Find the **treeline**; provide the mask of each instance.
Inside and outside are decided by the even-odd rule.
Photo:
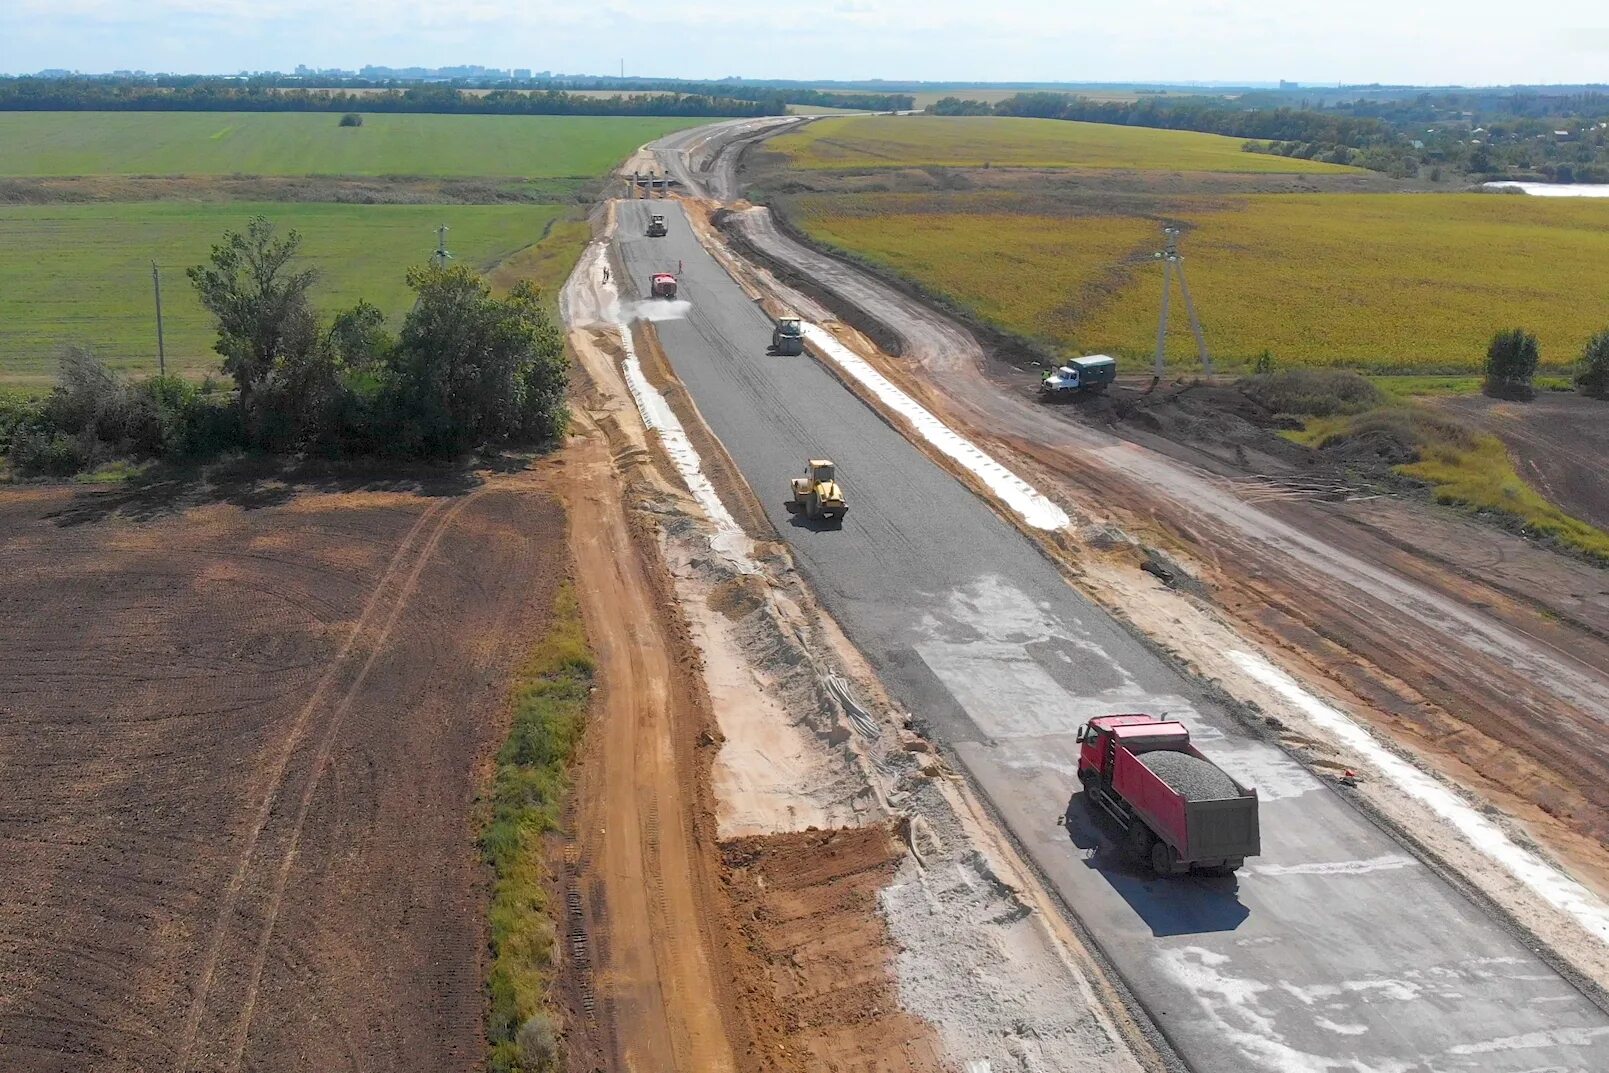
[[[431,84],[369,93],[315,89],[287,89],[269,85],[222,80],[199,80],[187,85],[167,87],[132,81],[19,78],[0,80],[0,111],[149,111],[362,112],[525,115],[613,115],[703,117],[749,117],[784,114],[785,104],[692,94],[642,94],[604,98],[557,91],[525,92],[498,89],[484,94],[469,93],[455,87]]]
[[[556,88],[574,89],[690,93],[716,97],[721,96],[779,104],[794,104],[871,111],[907,111],[914,107],[914,96],[908,93],[889,93],[858,91],[825,91],[807,87],[754,84],[736,81],[704,82],[686,82],[675,80],[658,80],[568,77],[551,81]]]
[[[0,77],[0,110],[371,111],[518,114],[578,114],[708,116],[754,116],[784,114],[789,103],[869,111],[909,110],[915,100],[910,94],[822,91],[809,88],[666,80],[587,78],[484,82],[473,79],[410,84],[362,79],[342,79],[335,86],[312,85],[303,77],[259,76],[246,79],[167,75],[147,77],[74,77],[70,78]],[[619,91],[612,97],[582,95],[574,90]]]
[[[417,300],[394,335],[377,308],[363,301],[325,321],[313,310],[309,296],[315,273],[293,268],[301,238],[293,231],[281,239],[266,218],[255,218],[243,233],[227,233],[206,264],[188,270],[203,306],[217,318],[217,351],[234,390],[211,390],[172,376],[129,381],[82,348],[65,354],[55,389],[44,400],[8,401],[0,410],[0,446],[19,475],[66,476],[113,460],[199,460],[235,451],[449,459],[489,445],[552,443],[567,428],[567,369],[561,334],[529,284],[518,284],[506,298],[494,298],[485,282],[465,266],[417,268],[406,274]]]
[[[1238,98],[1193,97],[1145,98],[1131,102],[1095,101],[1061,93],[1022,93],[993,104],[948,96],[927,109],[938,115],[1006,115],[1204,132],[1245,139],[1244,150],[1358,166],[1404,178],[1425,177],[1437,182],[1447,173],[1484,177],[1538,178],[1559,182],[1609,182],[1609,95],[1585,93],[1553,98],[1551,108],[1565,105],[1577,111],[1565,118],[1551,112],[1540,118],[1526,113],[1543,107],[1525,94],[1507,96],[1503,111],[1479,120],[1466,106],[1495,99],[1458,94],[1426,95],[1414,100],[1345,102],[1324,108],[1256,107],[1257,102],[1289,99],[1288,95],[1248,95]]]
[[[1052,93],[1028,93],[1001,100],[995,107],[996,114],[1206,132],[1246,139],[1279,140],[1351,146],[1361,148],[1392,137],[1391,129],[1380,120],[1289,108],[1244,110],[1223,99],[1207,97],[1167,98],[1148,97],[1132,102],[1098,101]]]

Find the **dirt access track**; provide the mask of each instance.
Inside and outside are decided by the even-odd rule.
[[[506,730],[507,673],[538,635],[565,570],[565,515],[538,472],[382,490],[344,490],[253,481],[200,495],[36,488],[0,490],[0,681],[0,1057],[4,1071],[471,1071],[484,1065],[485,871],[475,850],[474,799]]]

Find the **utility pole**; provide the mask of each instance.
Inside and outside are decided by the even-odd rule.
[[[1165,345],[1169,314],[1173,275],[1176,270],[1199,357],[1205,372],[1210,376],[1213,371],[1210,357],[1185,275],[1183,258],[1178,249],[1178,239],[1181,233],[1181,228],[1166,226],[1164,230],[1164,250],[1155,255],[1164,263],[1163,289],[1154,362],[1154,375],[1160,380],[1164,372]]]
[[[433,264],[438,267],[443,267],[452,257],[446,246],[446,236],[449,229],[446,225],[442,225],[437,228],[438,240],[438,246],[432,257]]]
[[[155,302],[156,323],[159,349],[159,377],[165,377],[165,349],[159,268],[153,259],[151,265]]]

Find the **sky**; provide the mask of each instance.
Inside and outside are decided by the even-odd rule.
[[[211,0],[0,0],[0,73],[27,73],[51,67],[96,72],[119,69],[211,73],[319,67],[484,65],[595,74],[625,72],[641,76],[978,81],[1276,81],[1485,85],[1609,81],[1609,0],[1552,0],[1538,9],[1504,0],[1064,0],[791,0],[785,3],[618,0]]]

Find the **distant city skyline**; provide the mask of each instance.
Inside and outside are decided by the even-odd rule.
[[[1204,0],[1187,8],[1171,0],[1132,0],[1120,5],[1069,4],[1064,0],[1026,0],[988,7],[952,0],[801,0],[785,5],[737,6],[700,0],[658,7],[608,0],[585,6],[537,2],[511,6],[486,0],[353,0],[339,5],[309,0],[11,0],[0,7],[0,73],[19,74],[51,69],[104,73],[137,70],[223,75],[294,68],[441,67],[468,57],[489,68],[618,73],[647,77],[953,81],[1271,83],[1286,79],[1316,84],[1569,84],[1609,80],[1609,6],[1598,0],[1559,0],[1518,17],[1507,0],[1355,1],[1344,6],[1318,0]]]

